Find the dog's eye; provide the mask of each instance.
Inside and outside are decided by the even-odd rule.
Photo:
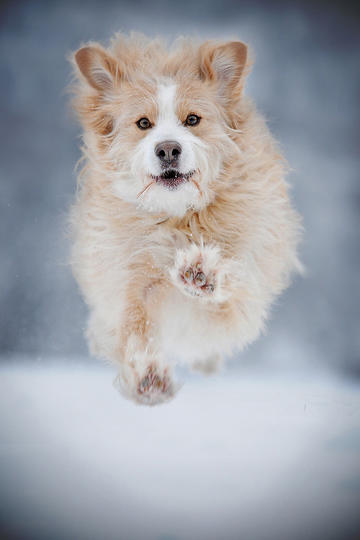
[[[200,117],[194,114],[189,114],[186,119],[185,124],[186,125],[190,126],[194,126],[198,124],[200,124],[199,123],[201,119]]]
[[[136,123],[139,129],[145,130],[151,128],[152,126],[152,125],[148,118],[144,117],[142,118],[140,118]]]

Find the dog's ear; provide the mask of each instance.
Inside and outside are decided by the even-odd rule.
[[[79,70],[90,86],[102,93],[112,90],[120,78],[120,71],[117,61],[113,58],[99,46],[87,46],[79,49],[74,55],[74,59]]]
[[[226,98],[241,94],[248,65],[248,50],[247,45],[239,41],[235,41],[222,44],[216,44],[212,42],[206,42],[200,48],[200,74],[202,78],[218,83],[220,94]]]

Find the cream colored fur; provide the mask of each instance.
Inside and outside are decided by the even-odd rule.
[[[289,283],[291,272],[301,269],[296,250],[301,228],[299,217],[290,205],[285,180],[285,163],[264,121],[243,91],[245,77],[249,69],[246,46],[238,42],[224,43],[208,42],[200,46],[187,39],[177,41],[169,52],[161,42],[136,35],[128,37],[117,35],[107,50],[94,42],[76,53],[73,62],[77,78],[74,104],[84,128],[83,148],[84,166],[80,176],[77,197],[71,213],[73,235],[72,268],[90,310],[87,336],[94,355],[118,362],[119,368],[119,386],[124,395],[139,403],[156,404],[171,398],[178,389],[172,380],[172,369],[176,362],[184,361],[205,372],[220,366],[222,357],[242,348],[256,338],[262,330],[272,301]],[[151,182],[151,174],[159,174],[152,147],[165,136],[182,142],[181,168],[196,168],[194,175],[176,189],[170,190],[159,182]],[[154,126],[146,132],[139,129],[135,121],[147,116]],[[188,114],[197,114],[202,118],[198,126],[183,125]]]

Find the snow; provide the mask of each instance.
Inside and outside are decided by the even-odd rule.
[[[141,539],[175,540],[190,539],[298,540],[352,538],[360,531],[359,503],[360,499],[360,395],[358,386],[321,372],[285,372],[255,369],[234,369],[210,378],[180,374],[186,381],[175,400],[167,404],[151,408],[137,406],[123,399],[111,385],[116,372],[110,367],[78,361],[2,362],[0,374],[0,414],[1,452],[0,481],[1,533],[12,538]]]

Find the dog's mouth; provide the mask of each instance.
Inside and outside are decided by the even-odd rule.
[[[175,169],[166,169],[160,176],[151,175],[151,178],[156,182],[160,183],[169,189],[175,189],[183,183],[188,181],[192,177],[195,172],[194,170],[190,171],[187,173],[182,173]]]

